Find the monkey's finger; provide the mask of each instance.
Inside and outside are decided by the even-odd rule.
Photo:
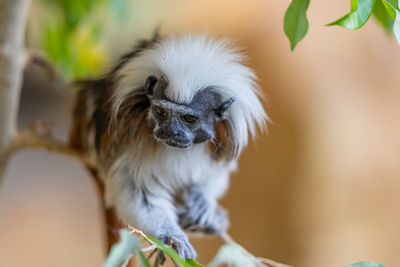
[[[154,254],[156,254],[157,251],[158,253],[158,249],[155,249],[151,251],[147,258],[149,261],[151,259]]]
[[[165,263],[166,259],[165,254],[161,251],[159,251],[157,255],[158,263],[159,261],[160,265],[163,265]]]
[[[154,267],[158,267],[159,265],[159,257],[157,256],[153,265]]]

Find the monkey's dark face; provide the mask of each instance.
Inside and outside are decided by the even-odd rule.
[[[146,86],[147,92],[151,97],[150,117],[154,125],[154,137],[167,145],[178,148],[188,148],[193,144],[205,142],[213,139],[215,135],[214,130],[214,123],[222,118],[223,112],[233,103],[232,99],[222,102],[220,95],[214,91],[210,90],[205,90],[197,93],[189,104],[184,104],[176,103],[170,100],[163,94],[166,87],[166,81],[158,80],[152,76],[147,79]]]

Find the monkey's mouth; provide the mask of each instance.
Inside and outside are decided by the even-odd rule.
[[[187,148],[191,146],[192,144],[192,142],[184,143],[176,142],[172,140],[164,140],[163,142],[167,145],[171,147],[180,148]]]
[[[175,141],[174,139],[170,138],[164,138],[155,134],[154,135],[155,139],[159,142],[163,143],[167,146],[177,148],[187,148],[189,147],[194,143],[190,140],[187,141],[189,142],[183,142]]]

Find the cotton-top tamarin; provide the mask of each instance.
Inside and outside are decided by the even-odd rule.
[[[98,79],[79,82],[82,87],[76,98],[71,144],[87,155],[90,160],[99,167],[99,175],[104,186],[106,205],[114,209],[122,222],[140,229],[162,241],[171,243],[183,259],[196,258],[196,253],[184,231],[198,231],[211,234],[218,234],[226,231],[229,224],[227,213],[217,202],[227,189],[230,173],[236,169],[238,157],[248,142],[249,133],[254,136],[257,127],[263,127],[267,118],[260,101],[254,73],[241,62],[243,58],[228,41],[211,38],[204,35],[184,35],[176,37],[165,37],[141,42],[133,51],[122,57],[116,66],[108,74]]]

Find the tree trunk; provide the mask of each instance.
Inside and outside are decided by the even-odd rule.
[[[29,4],[30,0],[0,0],[0,187],[5,170],[17,127],[17,117],[20,93],[23,77],[23,72],[25,55],[24,50],[24,38],[25,28]]]

